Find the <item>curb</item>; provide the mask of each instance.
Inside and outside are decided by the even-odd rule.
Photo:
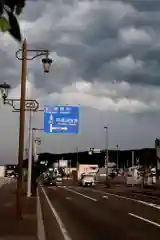
[[[45,230],[43,220],[42,211],[40,199],[38,187],[37,188],[37,236],[38,240],[46,240]]]

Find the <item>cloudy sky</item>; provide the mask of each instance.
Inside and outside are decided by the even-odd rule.
[[[35,1],[31,0],[27,2],[23,13],[20,18],[20,24],[23,35],[27,39],[29,48],[47,48],[52,52],[50,56],[54,61],[49,74],[43,74],[40,58],[28,63],[28,70],[27,97],[37,99],[41,104],[41,109],[46,104],[54,105],[59,104],[80,104],[81,108],[80,119],[80,134],[76,136],[61,136],[36,133],[43,138],[39,152],[62,152],[75,151],[77,146],[81,151],[90,147],[103,148],[105,144],[104,124],[109,126],[109,148],[114,149],[117,143],[123,149],[154,147],[154,139],[160,135],[160,0],[90,0],[51,0]],[[18,113],[13,113],[11,107],[3,105],[1,100],[0,107],[1,118],[0,125],[1,140],[0,147],[0,163],[17,161],[18,132],[19,126]],[[19,98],[20,90],[20,62],[15,57],[15,52],[20,46],[7,34],[0,36],[0,64],[1,82],[6,81],[13,86],[9,96]],[[33,127],[43,127],[43,112],[34,113]],[[28,116],[26,116],[26,147],[27,139]]]

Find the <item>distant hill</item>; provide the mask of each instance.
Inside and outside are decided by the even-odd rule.
[[[75,167],[77,163],[77,159],[80,164],[98,164],[99,166],[103,166],[104,164],[104,160],[106,153],[105,149],[100,153],[94,153],[91,155],[88,154],[88,151],[76,153],[64,153],[60,154],[44,153],[39,154],[39,157],[38,162],[47,160],[50,164],[56,162],[61,159],[71,160],[71,163],[72,167]],[[136,164],[136,158],[138,158],[140,164],[148,166],[148,165],[152,164],[156,165],[156,150],[153,148],[144,148],[146,149],[141,149],[135,150],[137,149],[129,150],[122,150],[118,151],[118,155],[119,165],[121,167],[127,166],[127,162],[130,167],[132,164],[132,151],[134,151],[134,156],[135,162]],[[116,162],[117,160],[117,151],[115,150],[109,150],[109,161]]]

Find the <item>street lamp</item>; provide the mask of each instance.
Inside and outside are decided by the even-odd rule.
[[[42,59],[43,66],[45,74],[46,73],[48,73],[50,69],[50,66],[52,62],[52,60],[48,58],[48,54],[47,57]]]
[[[106,145],[105,143],[106,147],[106,152],[105,161],[106,175],[106,185],[108,185],[108,126],[104,126],[104,128],[106,132]]]
[[[0,84],[0,88],[3,100],[3,104],[7,103],[6,102],[6,98],[8,97],[9,90],[11,89],[11,86],[5,82],[2,84]]]
[[[22,217],[22,179],[23,161],[24,141],[24,137],[25,117],[25,110],[27,110],[28,108],[31,112],[31,108],[30,108],[33,104],[33,100],[29,101],[27,109],[26,108],[25,103],[29,100],[25,100],[26,86],[27,66],[27,61],[29,60],[33,60],[38,57],[43,56],[45,57],[42,60],[44,71],[44,72],[48,74],[52,60],[48,58],[49,52],[48,50],[38,49],[28,49],[27,44],[27,40],[25,39],[22,46],[22,49],[19,49],[16,53],[16,57],[17,59],[22,61],[21,76],[21,94],[20,99],[11,99],[7,102],[6,95],[7,94],[10,87],[2,86],[1,91],[3,95],[3,99],[5,99],[5,104],[7,103],[10,105],[14,108],[14,110],[20,111],[19,132],[19,142],[18,163],[18,169],[17,190],[17,220],[20,220]],[[20,107],[21,108],[17,109],[14,104],[18,101],[20,102]],[[38,103],[37,106],[34,106],[35,111],[38,109],[39,105]],[[28,53],[34,54],[32,55],[34,56],[28,57]]]
[[[11,86],[5,82],[2,84],[0,84],[0,88],[3,101],[4,106],[5,105],[9,105],[14,109],[13,112],[20,112],[20,108],[18,107],[17,107],[16,103],[20,103],[20,99],[9,99],[8,96],[9,92],[11,88]],[[25,100],[25,111],[37,111],[39,107],[39,102],[38,104],[37,100]]]

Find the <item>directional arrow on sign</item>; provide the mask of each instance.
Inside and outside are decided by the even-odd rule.
[[[52,127],[52,130],[62,130],[67,131],[69,129],[66,127],[58,127],[54,126],[56,127]]]
[[[63,130],[67,131],[69,129],[66,127],[62,127],[61,130]]]

